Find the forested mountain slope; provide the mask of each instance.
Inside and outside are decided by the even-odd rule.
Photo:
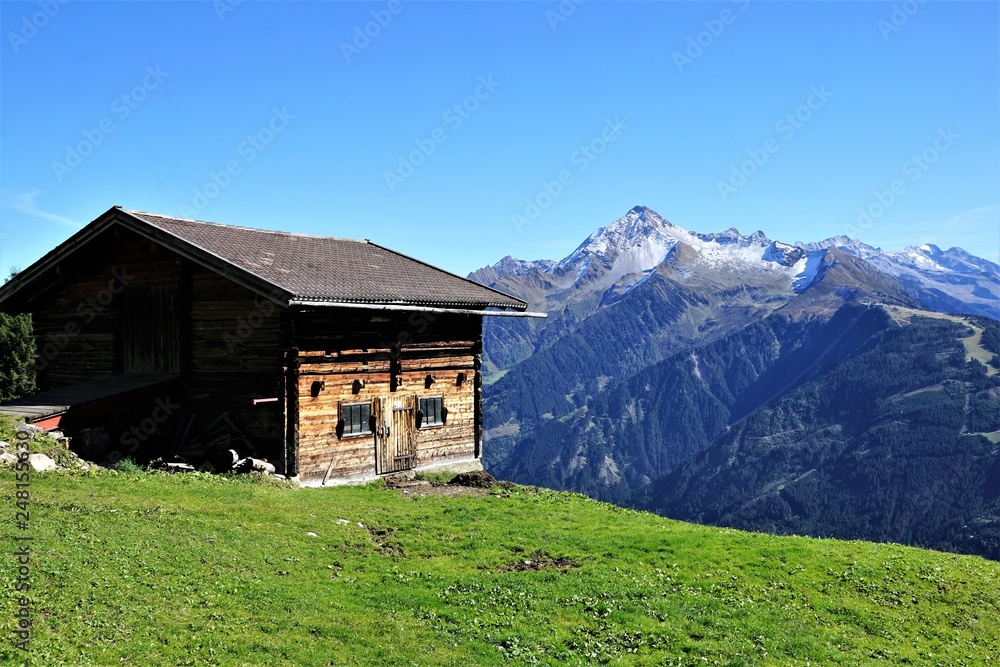
[[[962,340],[976,337],[975,329],[953,320],[908,314],[904,324],[877,333],[869,344],[831,370],[730,428],[723,436],[652,486],[643,504],[667,516],[753,530],[890,541],[979,554],[1000,560],[1000,380],[995,370],[972,358]],[[990,345],[996,346],[997,321],[972,320]]]
[[[762,232],[698,234],[674,225],[647,208],[637,207],[607,227],[601,227],[564,260],[530,262],[507,258],[472,277],[530,300],[532,309],[549,312],[548,320],[488,319],[485,331],[487,381],[484,390],[484,460],[491,473],[515,481],[584,492],[593,497],[706,521],[820,535],[844,526],[841,535],[934,544],[977,553],[990,553],[988,530],[961,533],[942,521],[918,531],[915,517],[895,511],[910,502],[912,475],[894,475],[888,493],[907,497],[900,506],[877,497],[843,521],[823,514],[784,523],[756,510],[759,495],[812,468],[797,471],[792,465],[771,481],[767,457],[750,455],[746,446],[723,472],[714,457],[778,404],[801,392],[822,392],[844,363],[872,369],[843,382],[845,401],[867,399],[866,412],[818,412],[798,417],[802,429],[786,433],[782,451],[792,451],[813,425],[840,429],[841,449],[854,447],[852,438],[886,422],[885,405],[898,394],[949,388],[968,418],[953,436],[938,441],[942,452],[960,450],[961,482],[975,485],[960,499],[953,487],[942,487],[941,507],[955,508],[955,515],[989,524],[990,488],[985,478],[967,477],[974,468],[987,475],[997,455],[989,439],[968,434],[993,431],[988,418],[1000,399],[989,378],[975,379],[986,365],[966,365],[968,360],[998,364],[989,348],[1000,303],[1000,267],[955,248],[945,251],[930,245],[888,253],[844,237],[793,245],[770,240]],[[893,433],[918,433],[925,440],[942,425],[905,411]],[[899,382],[935,359],[927,386],[915,375],[904,388],[881,385],[880,369],[892,369]],[[732,490],[724,473],[770,479],[760,487]],[[902,363],[897,348],[909,335],[910,356]],[[924,465],[893,449],[893,457],[917,468]],[[825,486],[832,507],[843,500]],[[851,474],[867,476],[862,458]],[[934,308],[960,313],[941,317]],[[778,433],[753,436],[780,439]]]

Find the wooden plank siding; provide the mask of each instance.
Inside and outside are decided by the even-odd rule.
[[[298,474],[305,481],[322,479],[334,457],[334,477],[366,476],[376,473],[376,434],[336,436],[342,405],[367,401],[377,413],[378,399],[385,399],[390,406],[398,399],[410,401],[410,416],[417,412],[420,397],[441,396],[447,412],[446,424],[415,429],[415,467],[476,455],[474,372],[481,351],[480,320],[477,316],[404,314],[398,315],[314,311],[300,314],[295,320],[296,343],[301,364],[296,393],[300,412]],[[322,389],[313,397],[313,383],[323,382]],[[458,384],[458,373],[464,373],[465,381]],[[434,381],[428,388],[426,378],[430,374]]]
[[[275,304],[207,269],[190,265],[189,329],[190,333],[189,368],[185,380],[185,397],[192,410],[198,412],[200,421],[209,421],[224,413],[252,439],[260,455],[274,462],[283,470],[284,406],[281,400],[254,405],[254,398],[280,398],[283,394],[282,352],[285,344],[283,329],[284,311]]]
[[[282,396],[283,310],[251,291],[125,229],[107,233],[98,240],[100,254],[60,266],[62,275],[32,301],[36,341],[41,352],[39,382],[41,390],[66,387],[114,374],[140,372],[183,373],[182,380],[172,389],[171,400],[180,403],[186,413],[198,415],[198,424],[207,424],[224,413],[253,440],[260,456],[277,461],[282,453],[284,407],[281,402],[253,404],[253,398]],[[149,296],[170,301],[171,312],[149,312]],[[66,325],[75,326],[79,333],[66,336]],[[45,346],[58,353],[45,356]]]
[[[180,283],[181,269],[176,255],[131,233],[107,233],[100,241],[101,255],[69,260],[59,267],[59,278],[43,291],[33,296],[33,319],[37,344],[40,353],[38,381],[40,389],[52,389],[76,384],[123,371],[123,354],[121,337],[116,335],[119,313],[123,305],[125,290],[177,287]]]

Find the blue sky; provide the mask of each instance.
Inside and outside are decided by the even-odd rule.
[[[373,240],[462,274],[510,255],[527,259],[564,257],[590,233],[641,203],[674,222],[695,231],[760,230],[781,241],[813,241],[844,233],[888,250],[929,241],[1000,261],[1000,15],[997,2],[597,2],[239,2],[43,2],[0,2],[0,270],[26,266],[112,205],[250,226]]]

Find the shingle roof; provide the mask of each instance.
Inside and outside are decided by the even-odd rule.
[[[292,295],[294,301],[388,304],[476,308],[492,307],[525,310],[528,305],[524,301],[367,241],[287,233],[176,218],[139,211],[122,211],[260,278]]]

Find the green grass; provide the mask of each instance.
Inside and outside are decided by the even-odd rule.
[[[35,607],[32,665],[519,665],[523,664],[718,665],[991,665],[1000,660],[1000,563],[891,545],[770,536],[685,524],[596,502],[579,495],[517,488],[482,497],[417,497],[377,486],[301,489],[238,477],[93,471],[35,474],[31,482],[32,592]],[[12,641],[14,566],[10,548],[3,551],[0,664],[24,664]],[[4,504],[0,534],[7,545],[14,533],[13,472],[0,472]],[[560,564],[537,572],[509,567],[527,560]]]
[[[433,483],[448,483],[455,477],[455,473],[451,471],[424,471],[416,474],[416,479]]]
[[[144,473],[144,469],[140,466],[131,458],[126,458],[118,461],[113,464],[112,468],[117,471],[135,475]]]

